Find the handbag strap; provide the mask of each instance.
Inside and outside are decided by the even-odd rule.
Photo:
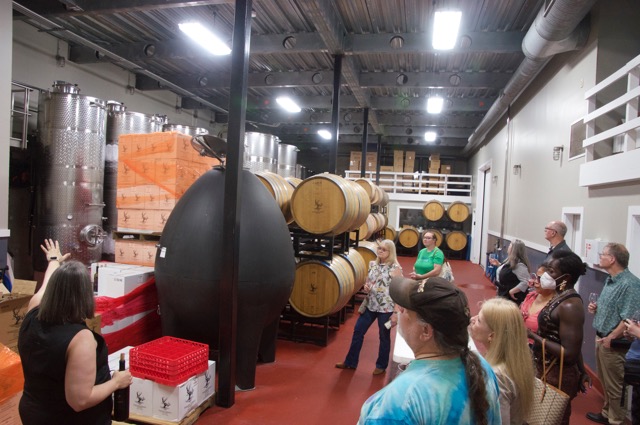
[[[546,390],[546,375],[555,364],[558,358],[554,358],[547,368],[546,359],[546,339],[543,339],[542,344],[543,369],[543,382]],[[558,390],[562,391],[561,390],[563,370],[564,358],[564,347],[560,343],[560,367],[558,381]],[[542,398],[544,398],[544,389]]]

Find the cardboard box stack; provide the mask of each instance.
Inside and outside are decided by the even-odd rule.
[[[20,425],[22,423],[20,419],[18,407],[24,385],[24,380],[21,362],[19,355],[7,347],[0,343],[0,424]]]
[[[375,172],[377,167],[377,153],[374,152],[372,153],[367,152],[366,157],[366,171],[371,171]]]
[[[394,158],[393,171],[397,173],[401,173],[404,172],[404,151],[400,150],[394,150]]]
[[[13,291],[9,294],[3,295],[0,299],[0,343],[17,353],[18,334],[23,320],[26,314],[28,304],[32,296],[35,292],[37,282],[25,280],[15,279],[13,286]]]
[[[207,368],[202,372],[187,377],[181,382],[171,385],[167,385],[139,376],[133,376],[133,381],[130,390],[130,411],[131,419],[139,419],[144,422],[145,417],[158,419],[163,421],[178,422],[182,420],[194,410],[212,398],[215,393],[215,376],[216,362],[209,359]],[[130,351],[132,347],[126,347],[121,350],[109,355],[110,369],[117,367],[120,353],[125,353],[126,364],[130,365]],[[132,370],[132,375],[141,375],[136,371]]]
[[[429,162],[429,174],[440,174],[440,167],[441,163],[439,154],[435,153],[430,155]],[[428,193],[436,193],[440,192],[441,187],[439,183],[440,179],[439,177],[429,177]]]
[[[413,173],[415,168],[415,151],[408,151],[405,153],[404,168],[404,173]],[[403,180],[413,180],[413,176],[405,176]],[[413,187],[413,183],[404,183],[403,186]]]
[[[117,186],[118,231],[146,234],[162,232],[171,211],[179,199],[196,179],[219,162],[215,159],[201,156],[191,145],[191,136],[176,132],[157,132],[159,133],[121,135],[119,139],[119,154]],[[115,238],[116,262],[154,265],[145,260],[149,257],[155,260],[155,244],[144,240],[134,241]],[[153,255],[130,258],[126,256],[133,250],[132,245],[141,245],[139,250],[145,252],[149,250],[153,251]]]
[[[178,422],[185,418],[188,414],[211,398],[215,393],[215,361],[208,361],[208,370],[192,376],[177,385],[164,385],[148,379],[133,376],[133,381],[130,387],[130,414],[132,418],[155,418],[165,421]],[[134,347],[128,346],[109,355],[110,369],[117,370],[120,354],[124,352],[126,364],[130,366],[129,351]]]
[[[350,156],[349,170],[352,171],[357,171],[361,170],[361,166],[362,154],[360,151],[351,151]]]

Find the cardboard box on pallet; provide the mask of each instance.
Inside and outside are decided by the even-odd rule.
[[[444,165],[444,164],[440,166],[440,174],[451,174],[451,165]]]
[[[362,153],[359,151],[351,151],[350,156],[349,170],[353,171],[357,171],[361,169]]]
[[[106,296],[114,298],[120,297],[130,292],[141,285],[149,279],[154,273],[153,267],[141,266],[137,266],[133,268],[126,268],[122,269],[113,267],[102,267],[98,268],[98,285],[97,292],[98,296]]]
[[[415,164],[415,152],[413,151],[407,151],[405,154],[404,171],[405,173],[409,172],[412,173],[414,172]]]
[[[377,165],[377,153],[373,152],[375,153],[367,153],[366,156],[366,171],[376,171]]]
[[[4,295],[0,297],[0,342],[14,352],[18,353],[18,334],[22,323],[26,314],[29,301],[35,292],[37,282],[19,279],[15,279],[12,293]]]
[[[400,150],[394,150],[394,158],[393,171],[398,172],[403,172],[404,170],[404,151]]]
[[[152,267],[155,267],[155,261],[158,241],[150,240],[138,240],[116,239],[115,242],[115,261],[119,263]]]
[[[196,375],[176,386],[163,385],[157,383],[155,384],[153,400],[153,417],[167,421],[180,421],[192,410],[198,406],[198,381]]]

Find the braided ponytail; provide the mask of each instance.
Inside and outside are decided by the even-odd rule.
[[[489,404],[487,400],[487,395],[485,381],[486,377],[486,373],[477,355],[471,352],[469,348],[466,347],[461,350],[461,360],[465,367],[465,373],[467,380],[470,400],[472,409],[478,425],[488,425],[487,413],[489,409]]]

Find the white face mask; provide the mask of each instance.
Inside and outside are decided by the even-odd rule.
[[[540,275],[540,285],[542,289],[556,289],[556,280],[547,273],[549,272],[545,272],[541,277]]]

